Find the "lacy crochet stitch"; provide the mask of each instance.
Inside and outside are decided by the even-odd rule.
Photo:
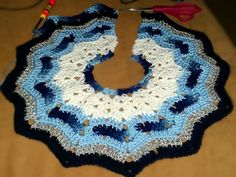
[[[144,77],[135,85],[128,88],[114,89],[104,88],[95,80],[92,72],[96,65],[110,59],[113,55],[117,42],[115,30],[115,22],[118,14],[116,10],[101,4],[97,4],[90,7],[80,15],[69,17],[50,17],[40,31],[40,36],[17,48],[17,64],[15,69],[8,77],[3,86],[4,94],[15,104],[16,112],[15,127],[17,132],[28,137],[44,141],[56,155],[64,166],[78,166],[84,164],[97,164],[127,176],[132,176],[136,174],[146,165],[157,159],[187,155],[197,152],[204,129],[214,122],[225,116],[231,109],[231,103],[225,92],[223,87],[228,74],[228,65],[215,54],[207,38],[201,33],[186,29],[176,24],[162,14],[153,14],[141,13],[142,21],[139,27],[137,38],[133,47],[133,55],[131,59],[139,63],[144,68]]]

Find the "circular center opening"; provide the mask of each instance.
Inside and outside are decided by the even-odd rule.
[[[128,88],[137,84],[144,76],[144,70],[142,66],[137,62],[130,60],[121,60],[111,59],[106,61],[95,66],[94,70],[93,71],[94,78],[101,86],[105,88],[116,89],[121,89]]]

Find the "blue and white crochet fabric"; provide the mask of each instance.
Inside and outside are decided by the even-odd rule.
[[[93,70],[96,65],[111,58],[117,44],[117,37],[115,31],[115,22],[118,15],[118,11],[101,4],[96,4],[78,16],[70,17],[49,17],[37,38],[31,40],[17,49],[17,64],[15,69],[9,76],[3,87],[4,93],[15,105],[16,110],[15,127],[17,132],[31,138],[37,139],[45,142],[56,155],[64,166],[78,166],[84,164],[97,164],[125,175],[130,176],[136,174],[146,165],[157,159],[187,155],[197,152],[199,148],[203,131],[212,123],[226,115],[231,110],[231,103],[224,90],[224,84],[228,74],[228,66],[213,51],[209,41],[203,34],[179,26],[162,14],[153,14],[141,13],[142,21],[138,30],[137,38],[133,47],[133,60],[141,64],[144,69],[144,77],[136,84],[129,88],[115,89],[104,88],[94,79]]]

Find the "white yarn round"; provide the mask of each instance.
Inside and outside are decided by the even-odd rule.
[[[95,93],[95,90],[89,85],[85,83],[83,71],[90,60],[94,59],[99,54],[104,55],[108,53],[108,51],[114,51],[117,44],[117,37],[112,35],[107,35],[99,38],[98,40],[89,42],[82,42],[75,45],[73,51],[63,56],[59,60],[59,65],[60,69],[53,79],[56,85],[59,86],[62,91],[62,98],[68,104],[82,109],[83,113],[93,118],[103,117],[104,118],[112,118],[118,121],[123,119],[127,120],[135,116],[143,114],[154,114],[154,111],[158,111],[159,108],[165,100],[176,95],[177,87],[177,83],[176,79],[180,76],[181,72],[180,67],[174,62],[173,53],[170,49],[160,47],[160,46],[150,39],[137,39],[133,48],[133,54],[136,55],[142,54],[145,59],[150,63],[152,63],[152,72],[153,77],[149,80],[146,88],[142,88],[135,92],[130,96],[126,95],[126,94],[112,98],[108,95],[101,92]]]

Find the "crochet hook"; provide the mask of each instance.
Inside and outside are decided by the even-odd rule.
[[[34,29],[34,31],[38,29],[38,28],[42,22],[42,21],[48,17],[50,9],[55,5],[56,1],[57,0],[48,0],[48,2],[47,6],[42,12],[40,16],[40,18],[36,25]]]
[[[165,5],[156,5],[151,7],[145,8],[130,8],[118,9],[120,10],[124,10],[136,12],[137,11],[142,11],[146,12],[155,13],[161,12],[172,16],[178,19],[183,22],[186,22],[192,19],[196,13],[200,12],[201,10],[202,9],[198,6],[194,4],[190,3],[179,3],[171,6]]]

